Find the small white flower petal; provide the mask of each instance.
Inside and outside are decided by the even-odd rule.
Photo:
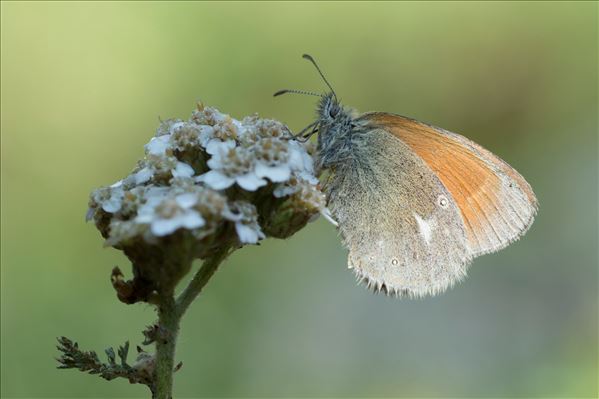
[[[226,158],[223,153],[219,153],[212,155],[212,157],[207,161],[207,165],[210,169],[214,170],[223,169],[226,163]]]
[[[242,213],[238,213],[231,211],[230,207],[228,205],[226,206],[225,206],[222,212],[222,216],[227,220],[237,222],[242,220],[243,219],[243,215]]]
[[[151,231],[154,235],[159,237],[167,235],[172,233],[180,227],[180,221],[175,218],[173,219],[162,219],[154,220],[151,225]]]
[[[205,221],[199,213],[194,211],[187,211],[181,218],[181,225],[186,228],[191,229],[199,228],[205,225]]]
[[[136,185],[137,184],[141,184],[146,182],[150,180],[153,176],[153,172],[150,168],[146,167],[138,171],[134,176]]]
[[[138,213],[135,219],[136,222],[142,224],[147,224],[151,223],[154,219],[155,218],[154,211],[154,207],[152,206],[148,206],[148,204],[144,204],[138,211]]]
[[[236,128],[239,134],[242,129],[246,129],[245,128],[242,122],[236,119],[232,119],[232,122],[233,124]]]
[[[291,171],[288,165],[284,164],[275,166],[268,166],[262,163],[257,163],[255,167],[255,175],[261,178],[266,177],[274,182],[283,182],[289,179],[291,175]]]
[[[248,173],[241,176],[237,176],[235,179],[238,185],[242,188],[247,191],[254,191],[258,189],[258,188],[267,184],[267,181],[257,176],[253,173]]]
[[[327,208],[325,208],[320,212],[324,218],[336,227],[340,226],[339,225],[338,222],[334,219],[329,209]]]
[[[216,190],[220,190],[225,189],[231,186],[235,183],[235,179],[227,176],[220,172],[215,170],[212,170],[196,178],[197,181],[206,183],[210,187]]]
[[[238,237],[241,243],[254,244],[258,242],[262,233],[254,227],[240,223],[236,223],[235,226]]]
[[[170,134],[174,133],[177,130],[185,126],[185,122],[176,122],[171,125],[169,129]]]
[[[169,193],[169,187],[162,187],[150,186],[146,191],[146,203],[151,204],[154,208],[160,202],[162,201],[165,196]]]
[[[292,169],[298,171],[304,171],[313,174],[313,162],[312,158],[301,144],[294,140],[288,141],[289,164]]]
[[[201,125],[200,128],[199,140],[202,147],[206,148],[206,147],[210,140],[212,140],[214,135],[214,128],[211,126],[205,125]]]
[[[300,170],[304,168],[304,166],[301,146],[296,141],[292,140],[288,142],[289,165],[295,170]]]
[[[319,181],[317,177],[310,173],[305,171],[303,171],[296,174],[296,176],[300,179],[305,181],[312,185],[316,185]]]
[[[206,152],[211,155],[227,153],[228,150],[237,146],[234,140],[221,141],[218,139],[211,139],[206,146]]]
[[[120,187],[123,183],[123,180],[120,180],[116,182],[109,187],[114,188]]]
[[[141,214],[137,216],[136,215],[135,221],[136,223],[141,224],[149,224],[153,222],[154,216],[153,214]]]
[[[176,168],[171,172],[174,178],[175,177],[192,177],[195,173],[192,167],[189,165],[185,163],[181,162],[177,162]]]
[[[166,151],[170,145],[169,140],[170,142],[170,135],[163,135],[156,137],[152,138],[149,143],[145,146],[147,153],[153,155],[164,155]]]
[[[292,194],[298,191],[299,187],[296,186],[278,185],[273,192],[273,196],[276,198],[281,198]]]
[[[115,213],[120,210],[122,205],[122,201],[124,197],[124,192],[120,189],[116,189],[111,193],[111,197],[107,200],[102,202],[102,209],[107,212],[111,213]]]
[[[121,207],[121,201],[118,201],[111,199],[107,201],[105,201],[102,205],[102,209],[107,212],[111,213],[115,213],[119,211]]]
[[[87,222],[93,219],[95,213],[95,209],[93,208],[88,208],[87,213],[86,211],[85,221]]]
[[[136,179],[134,174],[128,176],[122,180],[122,185],[129,188],[136,186]]]
[[[188,209],[195,205],[197,203],[198,199],[198,198],[197,194],[191,193],[186,193],[177,196],[176,201],[179,206],[184,209]]]

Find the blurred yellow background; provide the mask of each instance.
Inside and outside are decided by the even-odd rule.
[[[117,264],[128,271],[127,259],[114,249],[102,249],[102,240],[92,224],[83,223],[90,190],[113,182],[130,172],[161,118],[188,117],[197,99],[238,117],[253,113],[278,119],[299,130],[313,120],[314,98],[299,96],[272,98],[272,93],[281,88],[325,89],[313,68],[299,56],[306,51],[316,57],[344,103],[363,111],[384,110],[409,116],[464,134],[504,158],[528,179],[540,199],[540,214],[528,235],[504,251],[475,260],[467,280],[440,297],[409,301],[374,295],[355,283],[334,227],[320,219],[287,241],[269,241],[237,251],[218,273],[184,319],[177,356],[185,365],[176,375],[176,396],[512,396],[597,396],[597,202],[597,2],[332,3],[2,2],[2,159],[1,392],[3,397],[145,397],[146,388],[56,369],[55,337],[65,335],[96,351],[129,340],[135,345],[142,340],[141,329],[155,319],[150,306],[126,306],[118,302],[108,280],[111,268]]]

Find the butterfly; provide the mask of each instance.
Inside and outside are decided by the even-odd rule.
[[[531,226],[538,208],[538,202],[532,188],[518,172],[498,157],[474,142],[460,135],[407,117],[385,112],[358,113],[341,105],[334,90],[312,57],[303,55],[316,69],[328,87],[328,92],[321,94],[298,90],[282,90],[274,94],[296,93],[320,96],[316,120],[296,135],[298,139],[306,140],[318,133],[316,162],[318,169],[326,173],[323,190],[327,196],[327,206],[337,223],[343,243],[349,251],[348,267],[354,270],[359,280],[374,290],[397,296],[420,297],[441,293],[465,277],[469,264],[476,257],[502,249],[522,236]]]

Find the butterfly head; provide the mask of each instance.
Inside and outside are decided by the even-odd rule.
[[[300,136],[305,139],[307,139],[321,128],[327,126],[346,124],[351,121],[352,115],[351,110],[344,108],[339,101],[334,90],[324,75],[315,61],[310,55],[304,54],[303,58],[311,62],[314,66],[330,91],[323,94],[302,90],[291,90],[287,89],[278,91],[274,95],[276,96],[288,93],[302,94],[321,97],[317,107],[317,120],[309,125],[295,136]]]
[[[333,91],[322,95],[317,107],[317,114],[318,120],[322,123],[331,123],[340,117],[341,117],[344,110]]]

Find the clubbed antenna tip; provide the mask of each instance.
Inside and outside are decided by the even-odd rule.
[[[296,94],[309,95],[313,96],[322,97],[322,95],[312,92],[304,90],[283,89],[276,92],[273,96],[275,97],[284,94],[289,93]]]

